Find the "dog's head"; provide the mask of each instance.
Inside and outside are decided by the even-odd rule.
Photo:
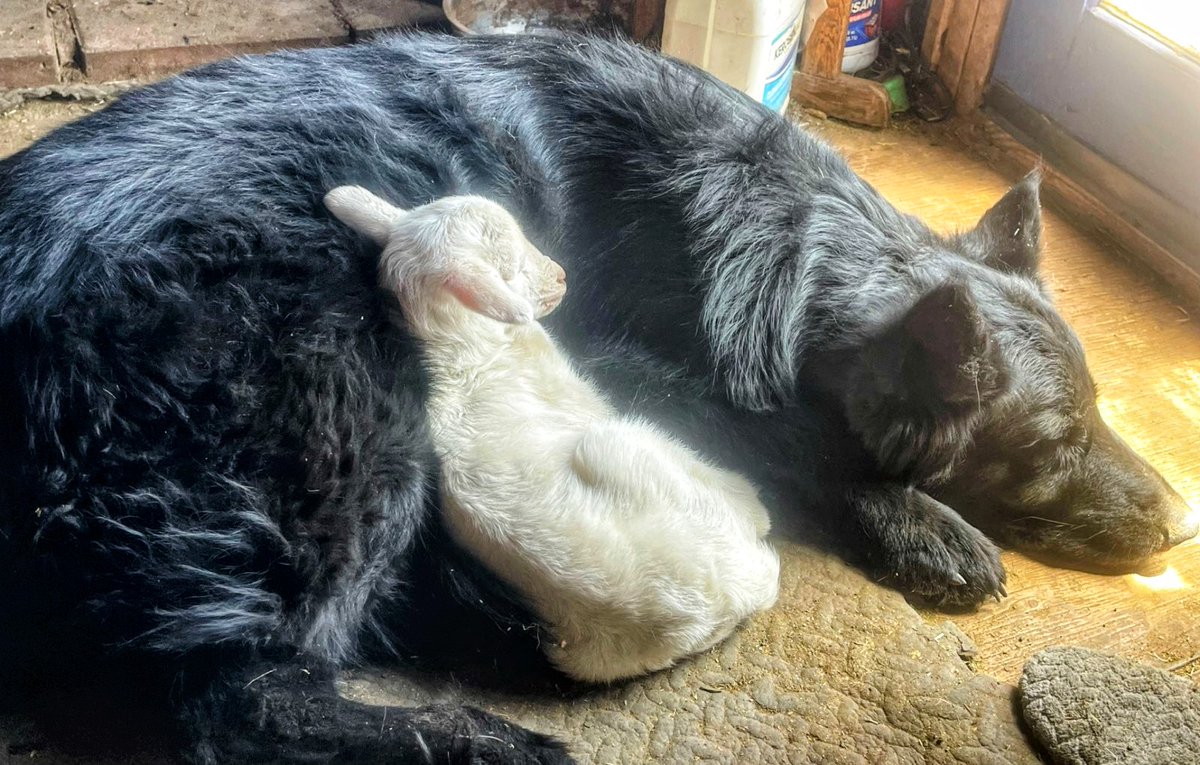
[[[885,472],[923,488],[1005,543],[1059,562],[1106,570],[1129,570],[1157,553],[1197,534],[1197,519],[1177,493],[1103,421],[1096,404],[1096,389],[1078,338],[1056,311],[1038,275],[1041,228],[1037,174],[1019,183],[969,232],[940,242],[913,266],[921,289],[858,350],[842,378],[841,391],[849,421]]]

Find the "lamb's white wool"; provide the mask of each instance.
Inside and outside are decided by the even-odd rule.
[[[448,197],[405,213],[361,188],[341,187],[328,193],[325,203],[340,219],[384,245],[380,280],[398,295],[408,326],[423,343],[433,383],[429,412],[434,442],[443,468],[443,516],[458,541],[526,597],[557,638],[545,648],[550,659],[569,676],[603,682],[659,669],[723,640],[746,617],[773,604],[778,592],[779,558],[764,540],[770,523],[753,487],[740,476],[710,466],[650,425],[621,417],[593,387],[576,373],[535,318],[548,314],[564,296],[563,270],[535,249],[503,207],[478,197]]]

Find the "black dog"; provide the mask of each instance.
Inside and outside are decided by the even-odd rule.
[[[214,65],[135,93],[0,164],[0,534],[3,656],[42,657],[35,674],[70,657],[115,657],[166,670],[195,761],[550,762],[565,758],[557,744],[470,709],[381,709],[347,703],[333,692],[332,671],[370,648],[402,647],[414,625],[403,616],[406,567],[428,515],[432,462],[421,409],[424,386],[411,341],[391,325],[375,273],[377,252],[322,213],[324,191],[354,182],[407,206],[449,193],[478,192],[501,200],[521,218],[531,239],[566,265],[573,286],[554,329],[616,397],[655,416],[703,451],[753,475],[783,511],[831,511],[871,565],[905,589],[945,602],[972,603],[1004,587],[995,547],[956,510],[1003,541],[1089,563],[1128,564],[1183,538],[1182,501],[1100,421],[1080,346],[1054,310],[1035,273],[1040,228],[1036,178],[1016,186],[972,232],[946,240],[891,207],[826,147],[709,77],[626,44],[567,37],[470,39],[415,35],[370,46],[256,57]]]

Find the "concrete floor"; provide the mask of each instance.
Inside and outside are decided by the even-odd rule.
[[[437,0],[228,0],[5,0],[0,5],[0,89],[84,82],[95,84],[123,80],[145,81],[229,56],[274,50],[336,44],[365,39],[384,31],[417,25],[446,28],[445,17]]]
[[[1200,545],[1189,543],[1170,554],[1170,575],[1159,580],[1096,576],[1047,568],[1016,553],[1006,553],[1010,598],[966,616],[916,612],[895,593],[882,589],[827,554],[799,545],[781,542],[785,571],[779,606],[719,648],[680,667],[634,683],[581,696],[525,698],[473,687],[461,678],[415,678],[386,670],[348,674],[343,690],[352,697],[379,703],[410,703],[428,700],[469,700],[566,738],[586,763],[685,762],[1036,762],[1013,718],[1011,686],[1026,658],[1044,645],[1073,644],[1099,648],[1164,668],[1200,653]],[[1125,438],[1151,460],[1195,507],[1200,501],[1200,324],[1157,290],[1144,274],[1049,210],[1046,221],[1046,270],[1064,313],[1079,330],[1101,388],[1103,413]],[[971,226],[1011,182],[935,128],[903,126],[882,134],[820,121],[809,126],[847,154],[853,166],[895,203],[941,229]],[[0,156],[11,153],[57,125],[100,107],[93,104],[32,102],[0,119]],[[979,651],[970,667],[959,659],[962,630]],[[60,753],[40,752],[39,762],[85,762]]]
[[[91,102],[55,101],[30,100],[12,111],[0,116],[0,158],[5,157],[25,147],[54,128],[103,108],[105,103]]]

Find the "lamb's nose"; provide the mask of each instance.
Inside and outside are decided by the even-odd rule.
[[[565,285],[566,281],[566,274],[564,269],[556,264],[553,267],[553,272],[557,282],[560,285]]]

